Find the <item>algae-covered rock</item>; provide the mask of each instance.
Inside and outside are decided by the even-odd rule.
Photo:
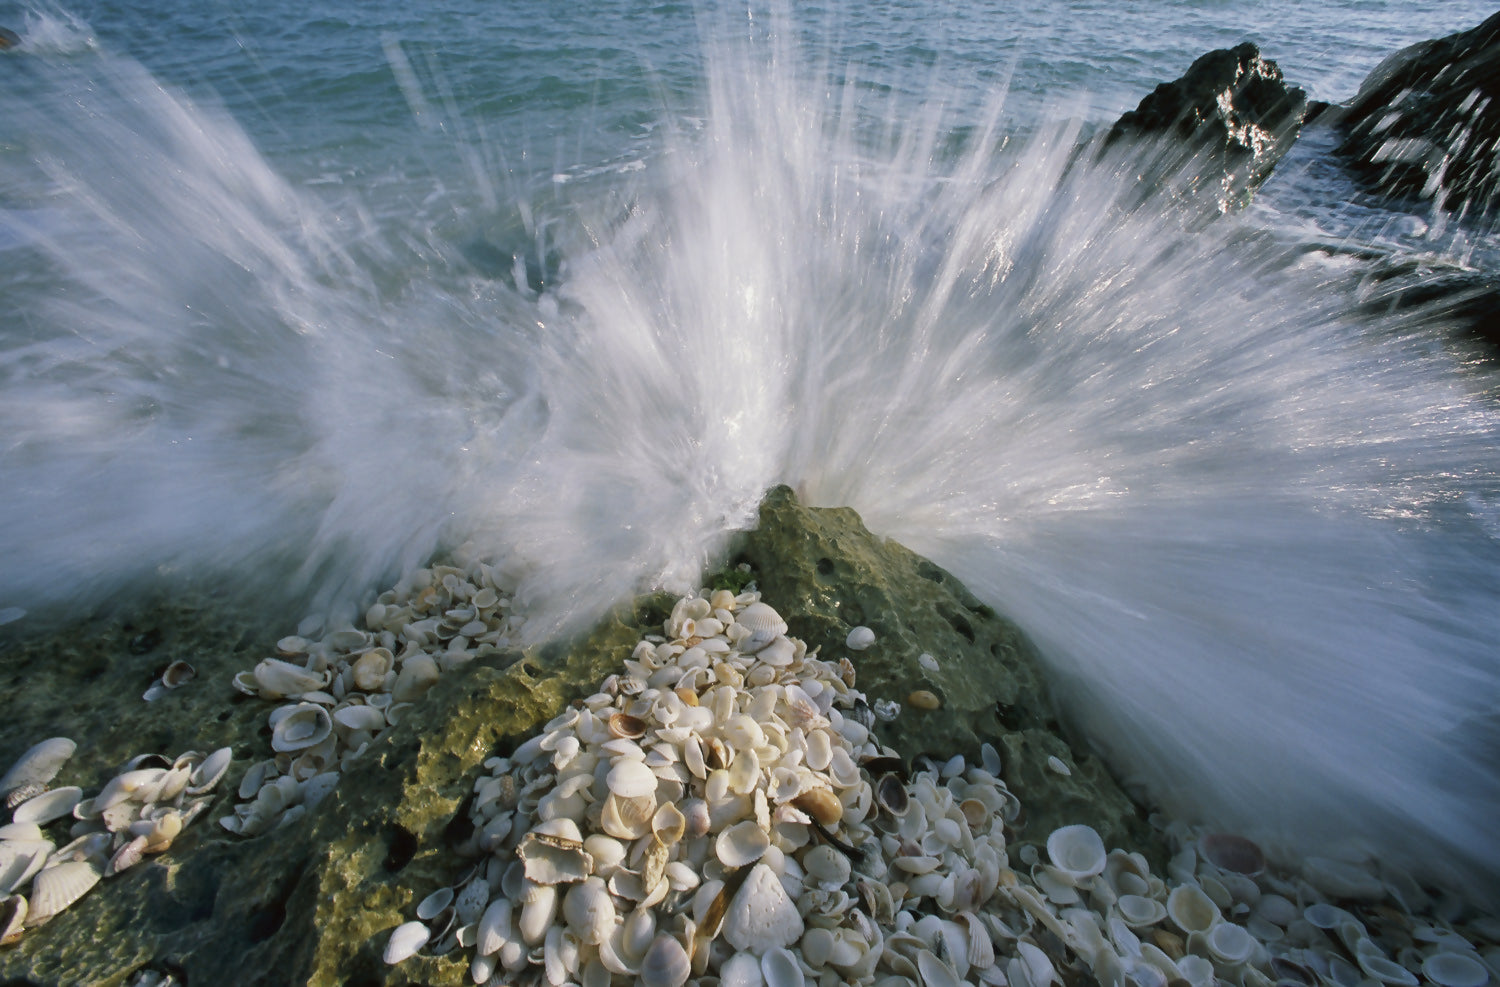
[[[460,984],[470,982],[467,950],[420,954],[392,968],[380,956],[392,929],[414,917],[416,901],[459,878],[466,862],[457,849],[470,835],[466,802],[488,756],[510,751],[619,667],[644,634],[659,633],[673,599],[657,594],[616,609],[581,639],[481,657],[442,678],[408,715],[348,766],[331,796],[301,819],[251,839],[229,835],[215,821],[230,811],[241,773],[269,752],[264,703],[233,693],[227,681],[234,671],[253,665],[284,627],[223,636],[224,621],[200,622],[186,610],[156,615],[149,632],[117,626],[82,648],[74,633],[0,653],[0,666],[22,682],[22,664],[86,660],[99,681],[78,685],[85,717],[121,722],[91,732],[65,709],[43,706],[0,729],[9,756],[43,736],[62,733],[100,750],[77,783],[98,786],[121,759],[140,750],[232,745],[237,760],[212,811],[165,854],[102,883],[81,902],[0,955],[0,982],[127,984],[144,968],[167,972],[190,984]],[[1006,782],[1026,806],[1021,840],[1041,843],[1056,826],[1087,821],[1112,845],[1131,846],[1159,858],[1145,824],[1095,759],[1075,756],[1061,736],[1031,649],[1019,630],[972,597],[951,575],[900,546],[871,535],[853,511],[806,509],[783,487],[766,497],[758,530],[744,535],[726,578],[744,578],[732,565],[747,561],[766,601],[787,617],[793,633],[831,659],[850,654],[865,694],[902,703],[900,715],[875,730],[880,740],[906,757],[978,756],[981,742],[991,741],[1001,754]],[[193,633],[202,634],[198,691],[147,705],[138,698],[154,665],[194,652]],[[859,624],[873,629],[876,641],[864,651],[849,652],[844,639]],[[907,700],[915,689],[933,692],[942,706],[926,711]],[[917,661],[924,652],[935,656],[935,670]]]
[[[1021,630],[972,596],[951,574],[895,542],[873,536],[853,510],[802,507],[787,486],[772,489],[762,503],[759,528],[744,537],[738,557],[752,566],[765,600],[786,616],[791,632],[828,659],[850,656],[858,673],[857,686],[870,700],[891,699],[903,705],[899,716],[875,730],[878,738],[908,759],[924,753],[941,760],[959,753],[977,761],[983,741],[992,742],[1002,756],[1005,782],[1020,799],[1029,818],[1021,841],[1042,843],[1054,827],[1083,821],[1094,827],[1109,846],[1128,846],[1148,851],[1154,845],[1149,826],[1096,758],[1075,754],[1062,735],[1033,650]],[[855,626],[867,626],[875,632],[874,646],[858,653],[844,646],[848,634]],[[935,693],[942,706],[928,712],[907,700],[917,689]],[[1048,757],[1057,757],[1072,773],[1065,776],[1049,767]],[[922,654],[932,654],[938,669],[931,672],[918,661]]]

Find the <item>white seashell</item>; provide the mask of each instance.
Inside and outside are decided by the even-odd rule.
[[[804,929],[803,919],[774,871],[764,863],[757,863],[726,909],[721,934],[732,947],[761,955],[768,950],[790,946],[802,936]]]
[[[935,672],[939,671],[939,664],[932,654],[924,653],[919,656],[918,660],[919,666],[930,672]]]
[[[29,841],[8,840],[0,844],[0,893],[9,894],[21,887],[43,867],[56,846],[50,841],[44,840]]]
[[[868,627],[861,625],[852,629],[846,637],[846,645],[850,650],[861,651],[868,649],[875,643],[876,637],[873,631]]]
[[[351,680],[356,689],[368,693],[383,690],[387,676],[394,667],[395,659],[388,648],[376,648],[361,655],[351,667]]]
[[[1120,895],[1115,903],[1120,915],[1133,930],[1156,924],[1167,916],[1166,906],[1158,900],[1138,895]]]
[[[216,787],[232,763],[232,748],[224,747],[216,750],[210,754],[191,771],[186,791],[190,795],[200,795]]]
[[[777,636],[760,648],[756,653],[756,657],[763,665],[778,668],[790,665],[795,660],[796,646],[792,640],[784,636]]]
[[[612,933],[616,922],[616,910],[610,894],[601,878],[590,877],[582,882],[571,887],[563,899],[562,908],[563,917],[572,933],[583,943],[597,945]]]
[[[919,949],[916,954],[915,960],[923,987],[961,987],[963,982],[951,967],[927,949]],[[1016,987],[1025,987],[1025,984],[1018,984],[1016,978],[1012,977],[1011,982]],[[1018,961],[1012,960],[1012,965]]]
[[[535,947],[543,943],[548,929],[552,924],[557,912],[559,901],[555,885],[533,885],[528,887],[524,893],[521,914],[517,923],[522,940],[528,947]]]
[[[788,627],[779,614],[769,605],[759,602],[748,604],[735,615],[735,623],[751,632],[752,639],[757,636],[762,638],[760,645],[762,647],[775,637],[786,634]],[[748,653],[757,649],[753,648],[745,649]]]
[[[97,884],[102,874],[100,867],[91,860],[70,860],[41,869],[32,879],[29,911],[26,921],[27,928],[41,925],[74,903]]]
[[[774,948],[766,951],[760,958],[761,975],[766,987],[804,987],[806,979],[796,955],[785,948]],[[723,982],[721,975],[721,987],[728,987]]]
[[[1221,918],[1218,908],[1198,886],[1186,884],[1174,888],[1168,897],[1166,905],[1168,914],[1179,929],[1186,933],[1206,931]]]
[[[13,823],[0,826],[0,841],[38,842],[45,839],[42,828],[34,823]]]
[[[476,933],[475,949],[479,956],[488,956],[497,952],[511,938],[513,931],[511,927],[512,907],[510,900],[503,896],[491,901],[479,921]]]
[[[1369,977],[1384,984],[1396,985],[1396,987],[1416,987],[1419,982],[1417,977],[1398,963],[1374,952],[1364,950],[1357,952],[1358,967]]]
[[[623,757],[616,759],[607,776],[606,783],[612,793],[622,799],[632,799],[652,795],[656,792],[658,779],[654,772],[642,761]]]
[[[850,859],[842,853],[829,846],[821,845],[808,850],[801,862],[808,876],[831,889],[840,887],[849,880],[851,873]]]
[[[1216,923],[1205,932],[1205,944],[1214,957],[1225,964],[1233,966],[1244,962],[1249,959],[1256,947],[1256,941],[1243,927],[1227,921]],[[1412,987],[1416,984],[1413,978]]]
[[[125,772],[112,778],[93,800],[93,811],[101,813],[126,801],[147,802],[152,801],[155,793],[166,780],[167,770],[160,768],[141,768]]]
[[[341,732],[358,731],[367,731],[373,734],[383,730],[388,724],[387,713],[368,705],[360,704],[351,704],[334,709],[331,715],[336,726]]]
[[[592,856],[584,850],[582,841],[565,834],[568,829],[576,836],[579,831],[571,819],[560,818],[545,822],[522,838],[516,849],[516,854],[523,862],[527,879],[539,885],[550,885],[583,881],[593,872],[594,864]]]
[[[1441,987],[1482,987],[1488,982],[1489,974],[1482,963],[1470,956],[1452,952],[1445,951],[1432,954],[1423,961],[1421,968],[1424,975],[1430,980]]]
[[[634,840],[649,833],[656,806],[655,797],[650,795],[633,798],[621,798],[612,792],[605,800],[601,816],[600,826],[607,835],[623,840]]]
[[[46,785],[54,778],[76,749],[76,744],[68,738],[58,737],[45,740],[28,749],[0,779],[0,793],[8,793],[15,789],[34,784]]]
[[[420,653],[402,660],[401,668],[391,689],[391,694],[395,703],[412,702],[422,697],[440,679],[441,673],[435,658],[425,653]]]
[[[691,973],[691,964],[687,952],[675,938],[665,933],[657,936],[641,961],[639,976],[642,987],[683,987]]]
[[[423,922],[413,921],[402,924],[393,930],[387,942],[383,955],[384,962],[389,965],[395,965],[416,954],[428,941],[431,935],[429,928]]]
[[[1102,840],[1096,831],[1086,825],[1078,824],[1059,828],[1050,835],[1046,844],[1048,854],[1055,868],[1063,878],[1077,885],[1103,872],[1107,861],[1107,853]]]
[[[425,922],[430,922],[450,906],[454,898],[454,890],[450,887],[445,887],[437,890],[424,898],[418,905],[416,911],[417,918]]]
[[[320,690],[329,683],[329,676],[280,659],[269,658],[259,662],[252,673],[256,687],[263,697],[272,699],[297,696],[304,693]]]
[[[15,943],[22,937],[29,906],[26,898],[19,895],[9,895],[0,905],[0,946],[7,946]]]
[[[18,824],[29,823],[42,826],[71,814],[82,797],[82,789],[76,786],[66,786],[50,790],[25,801],[16,807],[13,814],[13,821]]]
[[[485,909],[490,897],[490,886],[481,876],[469,881],[455,897],[453,904],[456,922],[462,927],[471,927],[479,918]]]
[[[269,718],[272,728],[272,749],[283,753],[299,751],[314,747],[330,737],[332,730],[332,720],[327,709],[315,703],[300,703],[293,706],[283,706],[272,712]]]
[[[764,981],[762,970],[763,959],[758,959],[751,953],[735,953],[723,962],[719,971],[719,987],[763,987]],[[768,951],[767,956],[777,951]]]
[[[730,826],[721,831],[715,841],[715,852],[717,857],[726,867],[735,868],[747,865],[761,858],[771,846],[770,835],[752,818]]]

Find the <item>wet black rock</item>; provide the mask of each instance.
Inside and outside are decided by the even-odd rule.
[[[1500,183],[1500,100],[1500,16],[1499,12],[1471,30],[1413,45],[1387,58],[1368,76],[1356,97],[1342,110],[1340,124],[1346,134],[1339,150],[1354,171],[1375,189],[1393,197],[1435,201],[1447,209],[1492,217],[1500,201],[1495,194]]]
[[[1155,141],[1157,151],[1150,166],[1151,178],[1191,192],[1208,191],[1220,210],[1242,207],[1298,136],[1308,103],[1302,89],[1287,86],[1276,63],[1261,57],[1258,48],[1248,41],[1232,49],[1213,50],[1196,59],[1180,79],[1160,85],[1114,124],[1106,137],[1106,148],[1126,142]]]

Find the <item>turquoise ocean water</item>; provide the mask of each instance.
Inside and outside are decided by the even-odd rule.
[[[1382,855],[1453,882],[1500,882],[1493,819],[1500,802],[1500,422],[1491,374],[1433,313],[1370,314],[1370,256],[1482,272],[1497,269],[1493,231],[1365,196],[1328,159],[1329,135],[1309,131],[1244,213],[1198,229],[1161,196],[1138,206],[1131,160],[1067,170],[1071,149],[1207,50],[1251,39],[1314,99],[1346,100],[1386,53],[1473,25],[1493,11],[1478,3],[820,3],[774,7],[679,3],[167,3],[0,4],[0,23],[22,39],[0,64],[0,615],[22,627],[30,614],[183,580],[206,580],[290,612],[343,612],[437,550],[466,541],[514,568],[537,635],[578,622],[644,585],[688,586],[774,482],[790,482],[813,504],[855,506],[870,524],[950,568],[1037,639],[1073,721],[1153,803],[1296,850]]]

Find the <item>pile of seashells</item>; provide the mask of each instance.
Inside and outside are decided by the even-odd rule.
[[[77,901],[103,878],[118,874],[149,856],[166,852],[185,827],[208,807],[214,790],[233,761],[230,748],[222,748],[208,755],[189,751],[174,759],[152,754],[135,757],[93,797],[85,799],[79,786],[48,787],[76,750],[74,741],[58,736],[31,747],[0,780],[7,808],[13,810],[12,823],[0,827],[0,894],[7,895],[0,904],[0,945],[17,943],[27,929],[38,927]],[[67,834],[70,842],[60,848],[46,836],[45,827],[71,820]],[[18,892],[29,886],[29,899]]]
[[[475,984],[797,987],[851,984],[1020,987],[1096,982],[1107,987],[1287,987],[1439,984],[1443,987],[1479,987],[1500,976],[1496,929],[1477,923],[1465,936],[1439,917],[1413,918],[1422,892],[1409,882],[1382,883],[1356,865],[1321,861],[1300,878],[1274,877],[1256,845],[1235,836],[1166,828],[1178,846],[1164,881],[1139,853],[1109,849],[1088,825],[1065,826],[1049,835],[1044,848],[1012,843],[1022,807],[1001,779],[1000,757],[986,744],[979,765],[958,757],[905,776],[900,759],[871,740],[874,713],[855,689],[852,663],[823,661],[786,633],[786,622],[755,593],[705,592],[679,601],[660,636],[643,639],[624,668],[507,757],[492,757],[475,785],[466,871],[455,885],[430,894],[386,942],[385,961],[396,964],[422,951],[472,950],[470,973]],[[1336,908],[1325,894],[1373,886],[1397,903]]]
[[[234,813],[219,820],[231,832],[250,837],[301,817],[332,790],[346,761],[359,756],[445,674],[480,656],[503,651],[524,620],[511,614],[505,576],[489,565],[475,561],[463,566],[438,565],[413,571],[366,610],[363,629],[337,628],[315,642],[300,634],[278,641],[278,654],[233,677],[237,690],[266,700],[286,702],[270,713],[272,757],[251,765],[241,781]],[[298,630],[314,633],[316,626]]]

